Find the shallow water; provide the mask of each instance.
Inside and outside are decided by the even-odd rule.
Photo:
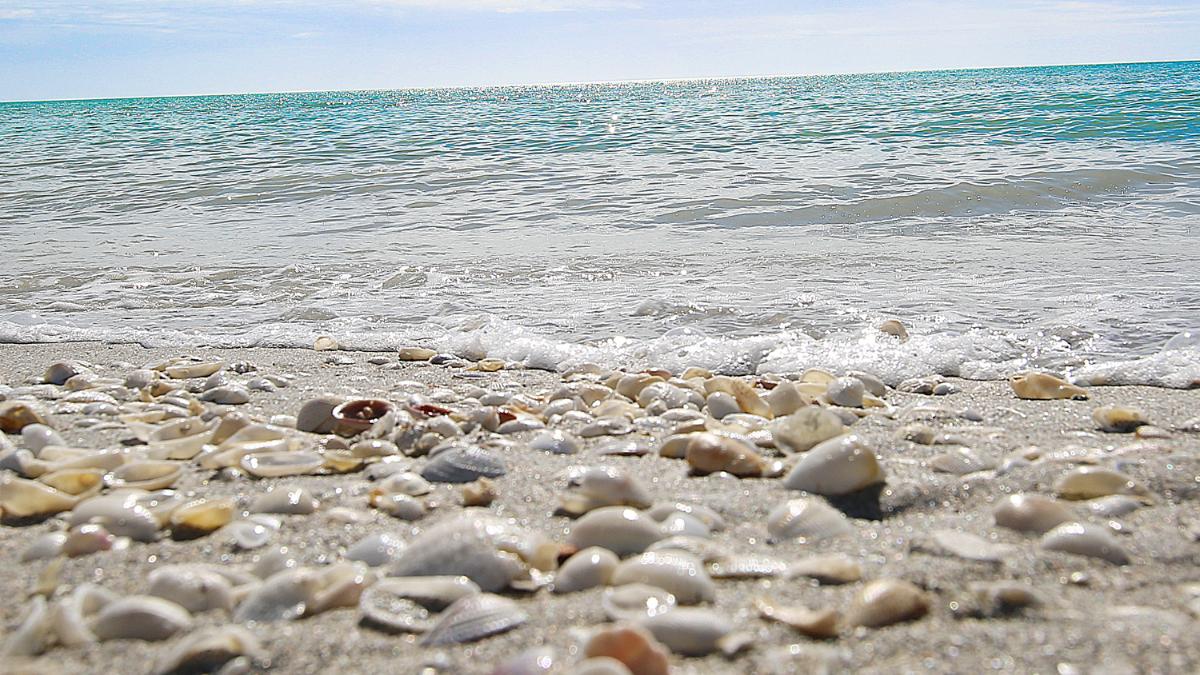
[[[0,270],[0,341],[96,339],[157,344],[306,345],[326,333],[353,347],[390,347],[415,341],[554,367],[586,359],[625,365],[698,363],[734,371],[868,367],[893,380],[932,371],[991,378],[1032,366],[1177,387],[1200,379],[1200,354],[1194,349],[1159,352],[1167,340],[1200,321],[1200,62],[718,81],[0,104],[0,224],[6,261]],[[905,321],[915,338],[902,346],[869,328],[892,315]]]

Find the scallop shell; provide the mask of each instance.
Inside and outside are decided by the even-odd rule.
[[[1010,386],[1018,398],[1036,400],[1048,400],[1063,399],[1086,400],[1089,396],[1086,390],[1047,373],[1032,372],[1014,376],[1009,379]]]
[[[260,478],[271,477],[280,477],[311,474],[321,469],[325,462],[324,456],[315,452],[264,452],[247,454],[240,459],[240,466],[249,474]]]
[[[1133,432],[1140,427],[1150,423],[1145,414],[1139,410],[1120,406],[1103,406],[1093,411],[1092,418],[1100,430],[1112,433],[1126,433]]]
[[[755,606],[763,618],[785,624],[805,636],[818,639],[836,638],[841,617],[839,612],[832,608],[826,608],[814,610],[802,607],[783,607],[775,605],[765,598],[760,598],[755,601]]]
[[[233,588],[229,580],[217,572],[193,565],[171,565],[152,570],[148,576],[148,594],[171,601],[192,613],[199,613],[215,609],[232,611],[234,603]]]
[[[514,600],[487,593],[482,593],[461,598],[445,610],[439,617],[436,623],[419,643],[424,646],[431,646],[473,642],[495,634],[506,632],[516,628],[528,621],[528,616]]]
[[[1058,479],[1054,487],[1055,495],[1068,500],[1084,500],[1116,494],[1131,494],[1144,495],[1149,492],[1126,474],[1095,466],[1083,466],[1072,470]]]
[[[130,596],[115,600],[105,606],[90,623],[89,627],[99,640],[122,639],[134,639],[150,641],[164,640],[182,631],[188,630],[192,624],[191,617],[186,609],[175,603],[157,597],[147,596]]]
[[[799,538],[802,543],[813,543],[837,537],[854,531],[846,515],[821,500],[814,498],[791,499],[772,510],[767,519],[767,529],[770,536],[769,542],[780,542]]]
[[[838,496],[852,493],[885,481],[885,475],[872,450],[857,436],[849,435],[824,441],[806,452],[783,480],[785,488],[829,496]]]
[[[1130,556],[1113,536],[1104,528],[1097,526],[1075,522],[1068,522],[1055,527],[1043,536],[1040,544],[1043,549],[1102,559],[1117,565],[1125,565],[1131,562]]]
[[[142,496],[148,493],[124,492],[92,497],[81,502],[72,510],[68,522],[72,527],[88,523],[98,523],[104,525],[113,535],[126,536],[138,541],[148,542],[157,539],[160,522],[147,503],[142,500]]]
[[[218,498],[208,499],[202,498],[191,501],[172,512],[169,521],[173,536],[178,539],[192,538],[206,535],[223,527],[232,521],[236,508],[232,498]]]
[[[128,463],[116,468],[106,476],[106,483],[113,488],[133,488],[147,490],[159,490],[171,487],[183,476],[183,465],[175,462],[146,460]]]
[[[583,672],[585,664],[603,659],[615,660],[624,667],[624,672],[640,675],[669,675],[669,651],[644,628],[629,625],[612,627],[600,630],[590,637],[584,647],[584,653],[588,658],[574,671],[577,675]],[[621,670],[608,670],[609,675],[622,672]]]
[[[529,443],[529,448],[557,454],[577,454],[580,449],[580,443],[573,435],[560,430],[543,431],[534,436]]]
[[[734,627],[729,618],[712,610],[697,608],[678,608],[671,611],[648,618],[640,622],[655,638],[673,652],[686,656],[702,656],[721,650],[723,640],[733,632]]]
[[[796,453],[806,452],[818,444],[845,434],[847,430],[840,417],[826,409],[814,406],[800,409],[796,412],[775,420],[769,427],[775,446],[785,452]]]
[[[40,518],[72,509],[79,502],[78,498],[38,482],[14,477],[6,473],[0,476],[0,511],[4,518]]]
[[[226,625],[201,629],[188,635],[172,648],[159,671],[163,673],[179,673],[224,672],[222,666],[236,659],[247,659],[253,664],[261,664],[267,661],[268,655],[257,638],[246,629],[235,625]]]
[[[382,566],[393,561],[406,546],[403,541],[387,533],[376,533],[363,538],[348,548],[345,555],[346,560],[362,562],[372,567]]]
[[[724,472],[741,477],[754,477],[763,475],[767,462],[750,446],[734,438],[707,433],[700,433],[692,435],[685,452],[685,458],[694,472],[700,475],[719,472]]]
[[[863,576],[863,571],[860,564],[846,556],[837,554],[808,557],[791,564],[788,569],[787,576],[792,577],[802,576],[814,579],[820,583],[833,585],[851,583],[861,580]]]
[[[715,596],[715,587],[702,562],[693,555],[677,551],[660,551],[646,553],[621,563],[613,573],[611,583],[615,585],[642,583],[662,588],[674,595],[680,604],[690,605],[713,600]]]
[[[421,471],[421,475],[431,482],[454,483],[468,483],[483,477],[492,478],[503,476],[507,471],[502,460],[484,449],[474,446],[454,446],[435,455]]]
[[[565,561],[555,576],[553,593],[570,593],[585,590],[593,587],[607,585],[620,561],[615,554],[607,549],[599,547],[589,547],[578,552]]]
[[[293,486],[276,486],[254,500],[251,505],[250,511],[256,513],[266,513],[300,515],[306,515],[315,512],[321,503],[304,488]]]
[[[475,510],[469,510],[457,518],[434,525],[415,538],[397,557],[389,572],[390,576],[466,576],[488,592],[504,589],[513,581],[526,575],[529,567],[551,570],[558,547],[538,535],[498,519],[475,515]]]
[[[599,508],[588,513],[576,522],[572,527],[567,542],[580,548],[599,546],[610,550],[620,556],[643,552],[650,544],[664,538],[664,534],[659,524],[641,512],[632,508],[617,506]]]
[[[1076,516],[1068,507],[1053,499],[1035,494],[1018,494],[1005,497],[993,511],[995,521],[998,526],[1024,532],[1044,533],[1063,523],[1075,520]]]
[[[928,613],[931,603],[928,595],[912,583],[904,580],[884,578],[873,581],[862,588],[856,596],[848,613],[847,620],[850,625],[872,627],[880,627],[921,618]]]

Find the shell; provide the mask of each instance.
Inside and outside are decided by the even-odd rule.
[[[348,548],[344,556],[347,560],[363,562],[371,567],[377,567],[392,562],[405,547],[406,545],[403,541],[387,533],[376,533],[363,538]]]
[[[400,347],[397,352],[397,358],[401,361],[427,361],[438,354],[437,352],[431,349],[420,347]]]
[[[329,394],[305,401],[296,415],[296,429],[300,431],[322,434],[327,434],[333,431],[336,421],[333,416],[333,410],[345,402],[346,398]]]
[[[21,401],[0,401],[0,431],[10,434],[20,433],[26,426],[36,424],[47,425],[47,421],[41,412],[28,403]]]
[[[352,456],[359,458],[367,459],[394,456],[401,453],[397,445],[391,441],[379,439],[365,439],[356,442],[350,446],[350,452]]]
[[[1128,494],[1145,495],[1149,492],[1126,474],[1095,466],[1083,466],[1072,470],[1058,479],[1054,487],[1055,494],[1061,498],[1069,500],[1084,500],[1118,494]]]
[[[901,342],[906,342],[909,338],[908,331],[902,322],[896,319],[887,319],[879,324],[877,328],[880,332],[897,338]]]
[[[165,461],[144,460],[133,462],[119,466],[106,476],[106,483],[113,488],[133,488],[147,490],[159,490],[168,488],[174,485],[183,475],[183,464]]]
[[[172,648],[159,671],[163,673],[191,673],[223,671],[222,666],[236,659],[246,659],[253,663],[265,663],[268,658],[268,654],[254,635],[244,628],[234,625],[227,625],[201,629],[188,635]]]
[[[834,405],[846,407],[859,408],[863,407],[864,396],[866,392],[862,381],[852,377],[841,377],[828,384],[825,395],[827,400]]]
[[[454,446],[435,455],[421,471],[421,475],[431,482],[454,483],[469,483],[482,477],[493,478],[505,475],[507,471],[503,461],[491,453],[476,446]]]
[[[208,499],[202,498],[191,501],[172,512],[169,521],[173,537],[180,539],[192,538],[206,535],[223,527],[232,521],[236,508],[232,498],[216,498]]]
[[[643,583],[661,588],[673,594],[679,603],[687,605],[710,601],[715,597],[715,586],[698,558],[690,554],[677,551],[646,552],[637,557],[622,562],[613,573],[611,580],[612,585],[621,585],[633,583]]]
[[[217,387],[209,389],[200,395],[199,399],[206,402],[210,402],[222,405],[240,405],[248,403],[251,399],[249,391],[244,386],[231,384]]]
[[[96,523],[104,525],[107,530],[116,536],[126,536],[139,541],[148,542],[157,539],[160,522],[142,497],[149,493],[133,492],[124,492],[92,497],[81,502],[72,510],[68,522],[72,527],[88,523]]]
[[[434,625],[433,614],[430,610],[404,595],[392,592],[389,585],[390,579],[383,579],[365,590],[360,599],[360,624],[378,630],[391,634],[428,632]]]
[[[306,515],[315,512],[321,503],[304,488],[293,486],[276,486],[254,500],[251,505],[250,511],[256,513],[266,513],[300,515]]]
[[[781,561],[767,557],[746,555],[734,555],[721,558],[708,564],[708,570],[712,579],[743,579],[766,578],[777,576],[788,570],[788,565]]]
[[[66,446],[65,440],[52,428],[43,424],[31,424],[24,427],[21,431],[22,444],[36,455],[41,452],[43,448],[53,445],[58,446]]]
[[[1126,495],[1112,495],[1089,501],[1087,505],[1090,511],[1097,516],[1105,518],[1111,518],[1124,516],[1136,510],[1142,506],[1142,501]]]
[[[955,475],[962,475],[996,468],[996,462],[988,458],[984,457],[971,448],[961,447],[949,450],[934,457],[930,460],[930,465],[934,470]]]
[[[933,531],[929,536],[937,549],[950,555],[960,558],[973,561],[999,563],[1014,552],[1014,547],[1002,544],[996,544],[976,535],[956,530],[941,529]]]
[[[778,418],[793,414],[809,405],[812,401],[810,397],[804,395],[793,382],[781,382],[771,390],[763,397],[772,412],[773,417]]]
[[[378,587],[388,595],[412,601],[424,608],[436,612],[440,612],[462,598],[479,594],[481,590],[478,585],[465,576],[432,576],[430,577],[391,577],[379,580],[372,588]]]
[[[76,362],[70,361],[61,361],[50,364],[43,373],[43,383],[62,386],[68,380],[73,377],[82,373],[86,372],[86,368]]]
[[[767,527],[771,542],[775,543],[799,538],[802,543],[813,543],[837,537],[854,531],[846,515],[821,500],[813,498],[791,499],[772,510],[767,519]]]
[[[577,454],[580,449],[580,443],[574,436],[566,432],[558,430],[548,431],[539,432],[530,441],[528,446],[532,449],[558,454]]]
[[[241,623],[249,621],[266,622],[297,619],[305,614],[310,604],[314,602],[317,590],[321,587],[321,582],[317,574],[311,570],[302,569],[286,569],[273,575],[252,590],[239,604],[233,616],[234,621]]]
[[[1104,528],[1097,526],[1075,522],[1070,522],[1059,525],[1042,536],[1040,545],[1043,549],[1102,559],[1117,565],[1125,565],[1131,562],[1130,556],[1113,536]]]
[[[589,658],[581,666],[591,661],[602,659],[612,659],[624,665],[628,672],[638,675],[669,675],[669,651],[645,629],[637,626],[615,626],[600,630],[590,637],[584,647],[584,655]],[[580,673],[584,669],[578,668],[573,672]]]
[[[318,572],[318,582],[311,601],[306,606],[304,616],[313,616],[333,609],[358,606],[364,591],[374,583],[375,575],[367,570],[364,566],[344,562],[333,565]]]
[[[552,648],[543,646],[527,649],[511,657],[506,659],[493,670],[491,675],[552,675],[559,672],[563,663]],[[573,671],[577,675],[579,671],[576,667]]]
[[[823,442],[844,434],[847,430],[840,417],[826,409],[813,406],[804,408],[772,422],[769,428],[776,447],[786,452],[795,453],[805,452]]]
[[[211,430],[212,426],[200,417],[185,417],[168,422],[153,429],[143,440],[149,443],[178,440],[184,438],[199,435]]]
[[[171,601],[192,613],[199,613],[214,609],[232,611],[234,604],[234,595],[232,586],[228,579],[215,571],[192,565],[171,565],[152,570],[147,578],[148,584],[148,594]]]
[[[582,549],[593,546],[598,546],[608,549],[620,556],[643,552],[649,545],[665,537],[658,523],[646,515],[632,508],[616,506],[598,508],[590,512],[577,521],[572,527],[567,542]]]
[[[814,579],[823,584],[835,585],[855,582],[861,580],[863,576],[862,567],[855,561],[843,555],[833,554],[806,558],[791,564],[786,574],[790,578],[802,576]]]
[[[428,494],[433,490],[433,486],[421,476],[412,472],[404,471],[399,473],[395,473],[383,479],[377,488],[384,493],[409,495],[414,497]]]
[[[604,548],[592,546],[579,551],[565,562],[558,571],[554,579],[553,593],[570,593],[608,584],[620,561],[615,554]]]
[[[730,415],[740,413],[741,409],[736,400],[732,395],[724,392],[715,392],[707,396],[705,408],[709,414],[715,419],[720,420]]]
[[[61,554],[63,546],[67,538],[67,532],[49,532],[39,536],[30,543],[20,554],[19,561],[24,562],[54,558]]]
[[[466,576],[488,592],[498,591],[527,574],[530,567],[545,571],[553,568],[559,547],[539,535],[497,518],[481,515],[475,510],[467,510],[457,518],[439,523],[421,533],[399,554],[388,572],[392,576]]]
[[[839,612],[832,608],[813,610],[802,607],[783,607],[775,605],[765,598],[760,598],[755,601],[755,606],[763,618],[785,624],[805,636],[817,639],[828,639],[838,636],[838,628],[841,617]]]
[[[561,510],[568,514],[577,516],[592,510],[607,506],[631,506],[637,508],[650,507],[651,501],[650,493],[632,477],[620,470],[609,466],[597,466],[574,470],[570,479],[571,490],[562,499]]]
[[[640,622],[655,638],[673,652],[686,656],[703,656],[721,650],[723,639],[732,634],[734,627],[729,618],[712,610],[697,608],[679,608],[646,619]]]
[[[241,520],[230,523],[221,530],[234,545],[241,549],[248,550],[260,547],[267,543],[279,528],[273,528],[266,524],[250,520]]]
[[[62,553],[69,557],[80,557],[100,551],[114,549],[117,541],[102,525],[94,524],[84,524],[71,529],[62,547]]]
[[[89,627],[99,640],[122,639],[134,639],[150,641],[164,640],[180,632],[190,629],[192,622],[188,610],[175,603],[153,596],[130,596],[115,600],[105,606],[90,623]]]
[[[104,485],[104,472],[98,469],[84,468],[72,468],[68,469],[61,469],[39,476],[38,481],[58,490],[63,493],[81,499],[97,494]]]
[[[1014,376],[1009,379],[1010,387],[1018,398],[1033,400],[1049,400],[1062,399],[1085,400],[1090,398],[1086,390],[1047,373],[1032,372]]]
[[[49,648],[53,639],[51,623],[46,598],[40,595],[35,595],[30,599],[28,607],[22,616],[16,629],[6,636],[0,654],[4,654],[6,664],[9,656],[35,656],[43,653]]]
[[[426,506],[419,500],[406,494],[387,494],[377,490],[373,490],[370,495],[369,500],[371,506],[380,511],[400,520],[413,521],[424,517],[427,513]]]
[[[1133,432],[1140,427],[1149,424],[1149,420],[1144,413],[1136,409],[1118,406],[1103,406],[1093,411],[1092,418],[1100,430],[1112,433],[1126,433]]]
[[[726,525],[719,513],[705,506],[683,502],[664,502],[655,505],[645,512],[657,521],[663,521],[675,513],[683,513],[700,521],[712,531],[720,531],[725,529]]]
[[[855,626],[878,627],[919,619],[928,613],[931,603],[927,594],[909,581],[885,578],[872,581],[862,588],[856,596],[847,615],[847,623]]]
[[[601,606],[606,616],[612,621],[635,621],[666,612],[675,608],[677,604],[675,596],[666,590],[659,587],[641,583],[633,583],[606,589],[601,598]]]
[[[173,379],[189,379],[194,378],[207,377],[223,369],[225,364],[221,361],[214,361],[210,362],[187,362],[169,366],[165,368],[165,373]]]
[[[441,614],[436,623],[420,642],[423,647],[471,642],[514,629],[528,621],[528,616],[516,602],[507,598],[487,593],[480,593],[459,599]]]
[[[726,472],[739,477],[752,477],[761,476],[766,468],[766,462],[752,447],[734,438],[707,433],[699,433],[692,436],[686,448],[685,457],[694,472],[700,475],[719,472]]]
[[[314,351],[335,351],[341,348],[339,344],[334,338],[326,336],[319,336],[314,342]]]
[[[1063,523],[1075,520],[1076,516],[1068,507],[1053,499],[1035,494],[1018,494],[1005,497],[993,512],[995,521],[998,526],[1024,532],[1044,533]]]
[[[461,491],[462,495],[462,502],[464,506],[470,507],[474,506],[483,507],[489,506],[498,496],[494,481],[484,478],[478,480],[463,486]]]
[[[969,594],[964,602],[960,600],[958,609],[953,610],[957,616],[992,617],[1012,615],[1026,608],[1039,606],[1045,603],[1033,588],[1027,585],[1010,581],[997,581],[995,582],[975,582],[968,586]]]
[[[634,428],[625,417],[599,417],[593,422],[585,426],[579,431],[579,435],[584,438],[591,438],[608,435],[612,436],[625,435],[633,432]]]
[[[375,399],[356,399],[343,402],[332,410],[330,414],[334,420],[333,431],[339,435],[350,437],[356,435],[371,428],[375,422],[393,412],[394,406],[387,401]]]
[[[666,517],[661,523],[661,528],[665,536],[685,536],[706,537],[710,536],[710,528],[701,520],[688,514],[680,512],[674,512]]]
[[[885,475],[872,450],[857,436],[849,435],[824,441],[806,452],[783,480],[785,488],[829,496],[838,496],[852,493],[885,481]]]
[[[251,475],[262,478],[267,477],[279,477],[311,474],[321,469],[325,462],[324,457],[317,452],[263,452],[247,454],[241,458],[240,465],[245,471]]]

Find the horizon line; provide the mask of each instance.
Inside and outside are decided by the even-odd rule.
[[[919,68],[891,70],[837,71],[813,73],[783,73],[727,76],[666,77],[635,79],[567,81],[549,82],[519,82],[498,84],[470,85],[415,86],[349,89],[303,89],[272,91],[254,91],[122,96],[0,100],[0,105],[102,101],[129,101],[159,99],[195,98],[336,93],[350,94],[378,92],[451,91],[481,89],[496,89],[521,87],[544,88],[602,85],[703,82],[724,82],[744,80],[828,77],[833,76],[909,74],[990,70],[1009,70],[1033,68],[1145,65],[1200,62],[1200,57],[1176,59],[1158,59],[1141,61],[1091,62],[971,66],[940,68]]]

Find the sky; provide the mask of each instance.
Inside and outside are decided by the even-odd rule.
[[[975,67],[1200,59],[1200,0],[1018,0],[987,2],[964,0],[812,0],[139,0],[0,0],[0,101],[228,93],[364,89],[867,72]]]

